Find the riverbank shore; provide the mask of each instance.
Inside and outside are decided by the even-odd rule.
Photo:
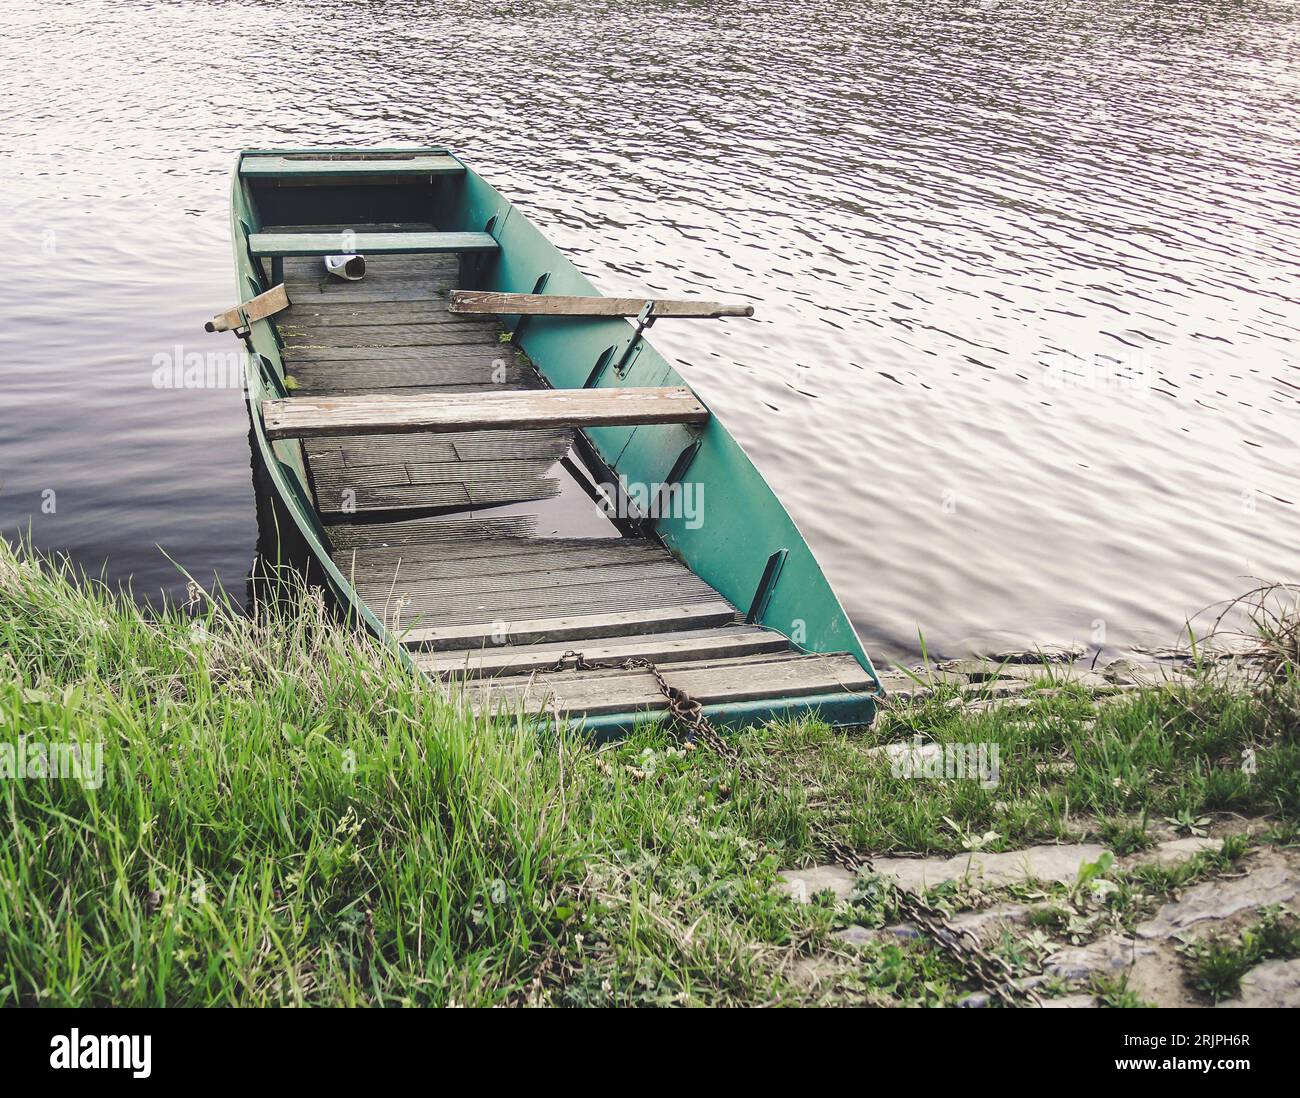
[[[0,789],[13,838],[0,857],[0,1002],[8,1005],[995,1004],[1000,997],[907,920],[905,892],[922,895],[1001,963],[1015,1001],[1072,1006],[1296,1001],[1300,886],[1300,702],[1293,646],[1265,643],[1256,662],[1223,675],[1220,661],[1192,663],[1154,681],[1063,663],[963,662],[902,675],[872,729],[833,730],[812,721],[768,725],[728,735],[734,756],[684,744],[660,727],[603,746],[510,720],[488,721],[432,690],[365,637],[337,626],[311,592],[298,592],[285,614],[248,618],[195,591],[190,606],[154,617],[98,587],[0,547],[0,740],[11,760]],[[829,856],[839,845],[874,857],[870,870],[851,870]]]

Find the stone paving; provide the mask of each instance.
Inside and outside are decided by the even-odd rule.
[[[1264,962],[1243,976],[1241,982],[1241,992],[1239,998],[1219,1003],[1218,1007],[1293,1007],[1300,1003],[1300,959],[1285,960],[1275,960]]]
[[[1117,696],[1163,682],[1184,683],[1193,681],[1187,652],[1170,649],[1152,653],[1144,663],[1127,657],[1093,662],[1082,648],[1048,646],[1038,650],[1005,652],[990,656],[947,660],[925,665],[881,671],[879,676],[888,696],[897,702],[924,699],[941,686],[956,691],[960,698],[976,708],[992,704],[1014,704],[1025,695],[1072,683],[1085,687],[1098,697]],[[1236,665],[1226,653],[1212,653],[1230,674]],[[888,752],[905,750],[905,745],[888,745]]]
[[[1079,1008],[1099,1005],[1085,988],[1101,977],[1122,978],[1143,1001],[1169,1006],[1207,1006],[1187,984],[1183,945],[1237,929],[1268,908],[1300,913],[1300,856],[1265,847],[1243,858],[1238,875],[1215,878],[1179,891],[1129,933],[1110,931],[1077,945],[1064,942],[1042,959],[1041,973],[1021,979],[1024,986],[1065,985],[1076,990],[1043,1002],[1049,1008]],[[1084,686],[1097,699],[1120,695],[1162,682],[1192,682],[1186,651],[1154,652],[1146,663],[1120,658],[1097,666],[1083,662],[1083,649],[1049,647],[1033,652],[1010,652],[882,673],[882,682],[895,704],[923,699],[941,688],[950,693],[949,703],[969,709],[1030,704],[1031,697],[1068,683]],[[874,871],[909,892],[918,893],[952,881],[971,888],[978,898],[1000,889],[1075,884],[1083,865],[1099,861],[1106,849],[1095,842],[1039,845],[1016,851],[921,858],[883,856],[873,859]],[[1300,1006],[1300,960],[1268,960],[1243,975],[1239,996],[1218,1006]],[[989,944],[1005,933],[1027,934],[1036,908],[1058,906],[1052,902],[1031,903],[1012,897],[976,910],[960,911],[948,918],[949,924]],[[838,904],[848,904],[860,876],[836,864],[781,871],[779,887],[797,902],[807,902],[820,893],[830,893]],[[1149,864],[1172,868],[1201,853],[1220,849],[1223,838],[1197,835],[1175,838],[1169,831],[1153,848],[1115,861],[1117,872]],[[871,752],[894,764],[918,769],[939,761],[943,746],[918,739],[875,747]],[[832,934],[837,943],[852,947],[921,937],[917,927],[901,923],[881,928],[850,926]],[[834,961],[813,957],[806,968],[813,975],[834,973]],[[981,991],[965,997],[958,1006],[985,1006],[991,997]],[[1241,671],[1227,652],[1216,655],[1229,676]]]
[[[1106,848],[1093,842],[1056,845],[1041,845],[1006,853],[972,853],[928,858],[878,857],[873,860],[875,872],[893,880],[899,887],[915,893],[951,881],[966,881],[989,888],[1034,881],[1069,884],[1075,881],[1083,864],[1097,862]],[[859,876],[838,865],[825,865],[806,869],[780,871],[783,888],[798,901],[806,902],[815,894],[829,889],[840,901],[850,897]],[[1198,839],[1194,847],[1179,839],[1159,844],[1148,856],[1177,860],[1175,854],[1185,858],[1202,849],[1216,849],[1223,841],[1216,839]]]
[[[1023,980],[1024,985],[1040,987],[1050,979],[1077,986],[1091,984],[1097,977],[1126,977],[1129,988],[1145,1001],[1168,1006],[1207,1006],[1187,985],[1180,944],[1233,929],[1271,907],[1300,913],[1300,856],[1266,848],[1243,858],[1240,875],[1215,878],[1179,891],[1151,917],[1137,924],[1132,934],[1109,932],[1080,945],[1063,944],[1043,960],[1041,975]],[[953,881],[974,885],[981,893],[1013,885],[1073,884],[1083,864],[1096,862],[1105,849],[1094,843],[1074,843],[996,854],[974,853],[948,857],[874,859],[875,871],[910,892]],[[1242,977],[1240,996],[1219,1006],[1300,1006],[1300,960],[1265,961]],[[988,943],[1007,930],[1024,933],[1035,908],[1054,906],[1007,900],[982,909],[955,913],[948,922]],[[780,888],[797,902],[808,902],[819,893],[830,892],[838,902],[849,900],[859,876],[835,864],[780,872]],[[1222,845],[1218,837],[1169,838],[1145,852],[1115,861],[1118,870],[1153,862],[1169,866]],[[920,937],[916,927],[903,923],[877,929],[854,925],[834,933],[835,940],[850,946],[863,946],[892,938],[902,940]],[[1080,991],[1043,1003],[1053,1008],[1096,1006],[1092,995]],[[974,992],[958,1005],[985,1006],[990,996]]]

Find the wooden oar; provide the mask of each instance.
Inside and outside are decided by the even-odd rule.
[[[280,284],[239,306],[233,308],[219,314],[204,325],[207,332],[217,332],[248,327],[251,323],[275,314],[289,307],[291,303],[284,285]]]
[[[605,317],[637,317],[650,305],[650,318],[683,318],[714,319],[724,317],[752,317],[754,312],[751,305],[730,304],[700,300],[673,300],[644,298],[503,293],[461,290],[453,290],[448,310],[450,313],[534,316]]]

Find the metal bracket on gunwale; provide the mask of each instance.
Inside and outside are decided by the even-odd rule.
[[[529,318],[526,314],[518,316],[514,325],[509,331],[511,341],[518,343],[521,332]],[[550,272],[546,271],[536,279],[532,293],[536,295],[542,293],[550,277]]]
[[[615,372],[620,377],[624,377],[633,355],[639,347],[644,333],[648,328],[652,326],[656,318],[654,312],[655,300],[647,300],[638,315],[636,329],[630,342],[615,366]]]
[[[746,623],[753,624],[761,621],[774,592],[775,587],[789,553],[788,549],[782,548],[773,553],[769,558],[754,594],[746,619]]]
[[[695,438],[682,450],[665,478],[650,514],[658,519],[668,514],[673,493],[682,482],[690,465],[701,448],[701,439]]]

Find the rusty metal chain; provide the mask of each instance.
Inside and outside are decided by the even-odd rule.
[[[956,964],[985,991],[1010,1007],[1018,1006],[1017,994],[1039,1007],[1043,1002],[1034,989],[1017,984],[1014,972],[1003,958],[988,953],[971,932],[952,926],[941,911],[926,903],[920,896],[899,887],[894,890],[900,912],[949,955]],[[631,657],[619,662],[590,661],[578,650],[568,650],[552,665],[535,670],[538,674],[552,674],[570,670],[643,670],[651,674],[668,704],[672,717],[685,729],[687,745],[703,744],[736,769],[738,777],[775,787],[773,782],[744,763],[737,751],[718,734],[704,712],[702,702],[669,683],[654,662],[644,657]],[[870,855],[862,855],[814,828],[814,834],[822,841],[832,859],[851,872],[875,872]]]
[[[685,731],[685,741],[688,745],[703,744],[731,763],[740,765],[739,756],[716,731],[704,712],[702,703],[683,690],[669,684],[655,663],[645,657],[630,657],[620,662],[601,662],[588,660],[581,651],[571,650],[561,655],[554,664],[537,670],[536,673],[551,674],[569,670],[581,671],[602,670],[644,670],[651,674],[668,704],[670,714]]]
[[[1010,1008],[1021,1005],[1018,996],[1039,1007],[1044,1004],[1033,987],[1017,983],[1015,973],[1004,959],[985,950],[976,935],[949,922],[943,912],[927,903],[919,896],[897,885],[894,889],[894,897],[901,914],[925,934],[986,992]],[[856,874],[865,869],[869,873],[876,873],[870,855],[862,855],[843,844],[821,835],[832,859],[838,864]]]

